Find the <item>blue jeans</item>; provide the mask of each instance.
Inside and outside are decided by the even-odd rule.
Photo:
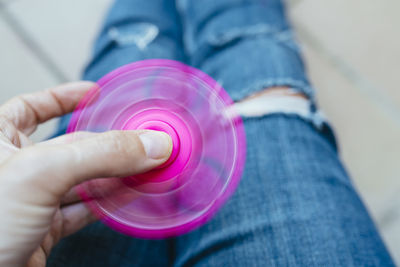
[[[95,47],[93,57],[84,74],[85,79],[96,80],[113,69],[134,61],[151,58],[167,58],[185,62],[203,70],[221,83],[235,101],[272,86],[287,86],[307,96],[311,102],[309,116],[279,112],[244,119],[248,145],[246,166],[242,180],[235,194],[210,222],[189,234],[165,240],[141,240],[125,236],[111,230],[100,223],[96,223],[65,239],[54,248],[48,262],[49,266],[285,266],[390,266],[394,265],[370,217],[339,159],[334,137],[331,130],[318,114],[314,98],[314,92],[306,76],[300,52],[286,18],[282,2],[277,0],[122,0],[117,0],[111,9]],[[68,121],[68,117],[63,117],[58,134],[64,133]]]

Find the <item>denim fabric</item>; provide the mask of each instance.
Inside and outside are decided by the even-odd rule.
[[[313,92],[306,77],[302,60],[300,56],[298,47],[293,38],[291,29],[285,17],[283,5],[280,0],[205,0],[199,1],[177,0],[179,10],[183,19],[185,32],[185,47],[191,63],[217,79],[228,92],[234,100],[238,100],[266,87],[286,85],[306,94],[309,98],[313,98]]]
[[[116,233],[100,223],[96,223],[65,239],[53,250],[48,262],[49,266],[292,266],[394,266],[392,261],[373,223],[341,163],[338,156],[333,135],[328,126],[319,128],[311,121],[295,115],[277,113],[264,116],[244,118],[248,145],[246,166],[242,180],[235,194],[210,222],[188,234],[168,240],[139,240]],[[154,57],[187,61],[210,74],[215,79],[221,82],[232,97],[237,100],[264,88],[275,85],[285,85],[304,93],[313,101],[313,92],[307,80],[299,51],[292,37],[282,3],[277,0],[189,0],[170,1],[150,0],[117,0],[110,12],[95,48],[93,60],[86,70],[84,78],[96,80],[111,70],[129,62]],[[64,131],[69,118],[63,119],[58,134]]]
[[[83,77],[86,80],[96,81],[109,72],[124,65],[135,61],[153,58],[157,58],[172,59],[184,62],[186,61],[182,39],[182,29],[180,21],[180,17],[176,9],[174,1],[168,0],[117,0],[111,8],[98,38],[95,44],[92,59],[86,68]],[[66,130],[70,119],[70,115],[63,117],[60,122],[59,130],[55,135]]]
[[[233,197],[211,222],[198,230],[176,239],[176,266],[357,266],[391,266],[392,262],[368,214],[353,187],[337,156],[334,146],[309,123],[297,117],[276,114],[258,118],[245,120],[248,148],[246,168],[240,186]]]

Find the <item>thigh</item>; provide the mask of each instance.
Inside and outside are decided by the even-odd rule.
[[[144,240],[132,238],[118,233],[112,230],[100,222],[98,222],[85,228],[77,233],[66,238],[53,249],[48,259],[47,266],[67,267],[72,266],[76,267],[97,266],[153,266],[166,266],[170,265],[171,260],[168,240]]]
[[[298,46],[295,41],[290,25],[286,19],[284,6],[281,0],[222,0],[218,1],[210,0],[199,1],[193,0],[177,0],[183,18],[185,33],[184,44],[190,60],[194,66],[200,68],[219,82],[229,93],[233,100],[237,101],[267,87],[278,86],[287,86],[297,90],[312,99],[313,92],[304,70],[304,66]]]
[[[314,92],[308,80],[300,52],[286,18],[282,0],[236,0],[206,1],[178,0],[185,25],[185,45],[193,63],[222,84],[236,102],[261,90],[275,86],[289,87],[308,97],[310,105],[309,110],[301,114],[289,113],[276,109],[275,113],[255,118],[244,118],[248,145],[246,165],[242,181],[233,197],[209,223],[190,234],[177,238],[177,266],[195,265],[206,266],[234,265],[238,266],[301,265],[311,266],[330,265],[338,266],[393,265],[391,260],[372,221],[354,188],[338,157],[333,134],[319,116],[314,99]]]
[[[393,264],[369,215],[354,189],[352,184],[339,159],[334,145],[308,122],[298,117],[278,114],[257,118],[247,118],[245,124],[248,143],[247,161],[243,177],[237,191],[227,204],[208,224],[193,232],[178,238],[176,242],[177,257],[175,262],[177,266],[271,266],[389,266]]]
[[[141,60],[156,58],[169,59],[185,62],[186,60],[182,39],[182,26],[180,22],[180,18],[176,10],[175,1],[167,0],[115,0],[109,11],[98,37],[95,41],[92,58],[84,71],[83,76],[84,80],[96,81],[111,71],[126,64]],[[63,117],[59,125],[59,128],[55,136],[65,132],[69,123],[70,115]]]

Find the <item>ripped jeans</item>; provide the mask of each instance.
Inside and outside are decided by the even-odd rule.
[[[292,266],[393,266],[392,261],[369,215],[339,159],[334,137],[330,128],[319,114],[314,99],[314,92],[306,76],[303,62],[286,17],[283,3],[277,0],[149,0],[117,0],[112,7],[95,46],[93,59],[86,69],[84,79],[96,80],[113,69],[134,61],[152,58],[167,58],[181,61],[203,70],[221,83],[235,101],[239,101],[262,90],[277,86],[284,86],[305,96],[307,100],[296,104],[283,97],[278,100],[265,96],[263,101],[258,100],[256,112],[249,110],[249,106],[238,105],[244,119],[248,145],[246,166],[242,180],[235,194],[210,222],[189,234],[165,240],[139,240],[116,233],[100,223],[96,223],[65,239],[54,248],[49,258],[48,266]],[[63,117],[58,134],[65,132],[69,117]]]

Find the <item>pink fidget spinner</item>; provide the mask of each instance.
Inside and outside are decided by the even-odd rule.
[[[98,87],[92,89],[81,101],[73,114],[67,132],[84,131],[101,132],[109,130],[127,130],[146,129],[163,131],[170,135],[173,141],[173,151],[168,161],[161,166],[146,173],[124,178],[100,178],[84,183],[78,187],[78,193],[96,215],[106,224],[117,231],[140,238],[164,238],[183,234],[201,225],[211,218],[237,187],[244,166],[246,150],[245,135],[242,120],[234,111],[232,106],[233,102],[228,95],[218,83],[201,71],[176,61],[159,59],[141,61],[126,65],[108,74],[97,82]]]

